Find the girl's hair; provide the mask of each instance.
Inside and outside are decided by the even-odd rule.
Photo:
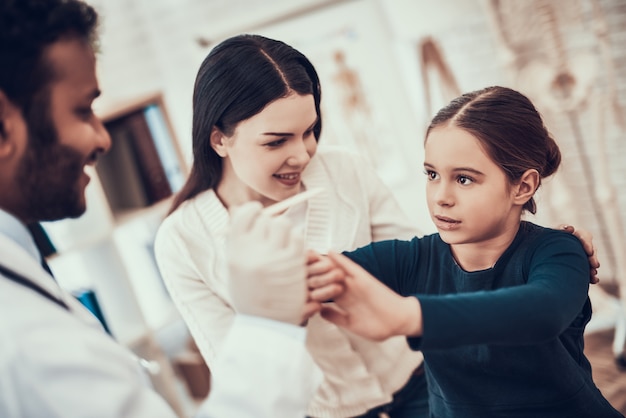
[[[228,136],[233,134],[238,123],[251,117],[262,111],[268,104],[280,98],[286,97],[295,92],[300,95],[313,95],[316,111],[318,118],[313,130],[315,138],[319,139],[322,123],[320,108],[321,90],[318,75],[312,63],[301,53],[283,42],[256,35],[244,34],[227,39],[212,49],[199,68],[194,87],[192,132],[193,162],[190,174],[185,184],[175,198],[170,213],[187,200],[208,189],[215,188],[221,180],[222,172],[222,159],[212,147],[210,139],[212,130],[215,127]]]
[[[541,178],[548,177],[556,171],[561,161],[561,155],[558,146],[545,127],[540,115],[529,99],[517,91],[504,87],[494,86],[464,94],[455,99],[436,114],[426,132],[426,138],[431,130],[439,126],[446,125],[456,126],[468,132],[479,140],[492,160],[501,167],[512,184],[518,182],[525,171],[529,169],[537,170]],[[533,197],[524,205],[523,210],[528,210],[531,214],[536,214],[536,204]]]

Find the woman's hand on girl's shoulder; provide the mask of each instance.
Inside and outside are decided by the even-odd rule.
[[[599,283],[598,270],[600,266],[595,246],[593,244],[593,236],[590,231],[583,229],[576,229],[573,225],[561,224],[556,228],[572,234],[577,237],[580,241],[588,257],[590,269],[590,283],[595,284]]]

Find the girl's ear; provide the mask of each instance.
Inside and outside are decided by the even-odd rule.
[[[219,156],[223,158],[228,155],[227,148],[225,143],[227,138],[222,132],[221,130],[214,126],[211,131],[210,140],[211,146]]]
[[[540,176],[537,170],[533,169],[529,169],[525,172],[524,172],[518,183],[516,187],[516,193],[514,199],[516,204],[522,206],[531,199],[534,195],[540,184]]]

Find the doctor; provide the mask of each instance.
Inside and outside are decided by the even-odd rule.
[[[92,103],[100,93],[95,72],[96,60],[94,49],[98,17],[94,9],[79,0],[1,0],[0,5],[0,417],[175,417],[168,404],[145,384],[134,354],[108,336],[90,312],[64,291],[41,266],[41,257],[25,225],[32,222],[49,221],[80,216],[86,210],[85,189],[90,179],[83,169],[111,147],[110,139],[100,120],[93,114]],[[204,417],[301,417],[319,381],[319,372],[304,348],[305,329],[299,326],[306,304],[304,245],[281,220],[259,215],[260,208],[250,204],[233,213],[234,232],[230,238],[229,267],[232,278],[231,293],[240,314],[227,343],[231,346],[214,370],[213,392],[197,414]]]

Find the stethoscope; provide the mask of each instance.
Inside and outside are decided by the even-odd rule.
[[[63,308],[69,311],[70,309],[66,303],[62,300],[56,297],[37,284],[33,282],[24,276],[0,264],[0,274],[13,281],[18,284],[28,288],[36,292],[45,298]]]
[[[41,296],[56,304],[65,310],[70,311],[69,306],[62,300],[54,296],[43,288],[22,275],[0,264],[0,274],[18,284],[33,290]],[[144,359],[133,354],[133,356],[140,366],[144,369],[151,375],[155,375],[159,373],[161,368],[158,362]]]

